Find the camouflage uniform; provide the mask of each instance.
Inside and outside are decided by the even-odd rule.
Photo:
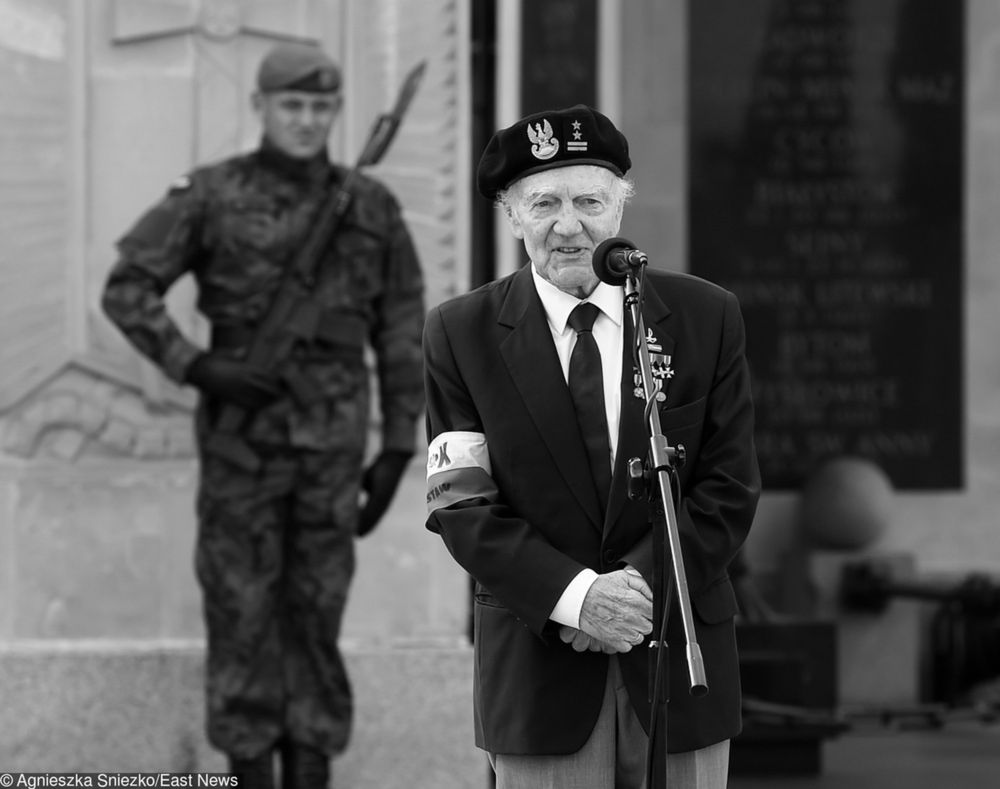
[[[249,758],[285,738],[335,755],[347,745],[351,719],[351,693],[337,641],[355,559],[353,544],[369,410],[369,375],[362,352],[366,344],[376,353],[382,421],[382,449],[413,451],[415,422],[423,406],[420,343],[424,312],[420,266],[395,198],[376,181],[362,177],[354,190],[352,206],[322,263],[311,293],[323,310],[317,340],[295,350],[277,372],[303,376],[321,389],[323,397],[305,406],[287,395],[251,415],[242,433],[263,461],[258,471],[249,473],[203,451],[220,404],[202,396],[197,413],[197,434],[202,457],[198,502],[197,575],[203,590],[208,642],[207,692],[209,738],[221,751]],[[164,293],[182,275],[190,271],[198,283],[198,308],[213,324],[213,349],[239,357],[256,323],[263,318],[288,265],[303,242],[332,177],[343,179],[345,171],[325,160],[295,161],[264,145],[259,150],[199,169],[177,181],[119,242],[120,257],[108,280],[102,302],[106,312],[136,347],[179,383],[201,350],[184,337],[165,311]]]

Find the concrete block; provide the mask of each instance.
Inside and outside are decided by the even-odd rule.
[[[817,595],[816,614],[820,618],[837,622],[840,702],[849,705],[908,705],[920,701],[923,666],[922,643],[922,618],[919,604],[909,600],[891,600],[882,612],[850,611],[839,604],[841,571],[846,563],[872,558],[870,554],[844,553],[817,551],[810,554],[810,572]],[[892,567],[894,578],[904,578],[913,574],[914,562],[912,555],[879,555],[879,561]]]
[[[226,761],[204,738],[202,646],[194,641],[153,644],[138,642],[95,641],[91,642],[38,642],[0,648],[0,685],[4,690],[0,714],[0,771],[37,772],[225,772]],[[333,763],[336,785],[363,789],[473,789],[487,786],[488,762],[474,746],[472,720],[472,651],[465,644],[433,647],[349,648],[344,651],[355,694],[355,727],[349,750]]]

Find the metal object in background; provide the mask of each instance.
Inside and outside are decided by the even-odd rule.
[[[937,604],[929,625],[929,700],[951,706],[967,703],[967,694],[980,683],[1000,678],[1000,580],[981,573],[971,573],[957,580],[906,578],[896,578],[885,563],[870,560],[846,564],[841,570],[840,603],[849,610],[877,613],[883,612],[893,598],[905,598]]]

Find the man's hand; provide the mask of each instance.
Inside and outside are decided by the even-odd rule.
[[[581,652],[585,651],[602,652],[609,654],[613,654],[618,651],[610,646],[588,635],[582,631],[567,625],[561,625],[559,632],[560,639],[565,643],[570,644],[575,651]]]
[[[210,353],[203,353],[194,360],[187,369],[185,380],[206,394],[237,405],[248,410],[256,410],[272,402],[283,393],[277,377],[260,368],[241,361]]]
[[[646,635],[652,632],[653,598],[652,590],[638,571],[631,567],[599,575],[586,594],[580,613],[580,630],[617,652],[627,652],[634,646],[641,643]]]
[[[357,531],[358,536],[364,536],[374,529],[388,508],[399,484],[406,467],[411,457],[411,453],[395,450],[389,450],[381,453],[364,473],[362,480],[362,488],[367,494],[367,500],[361,511]]]

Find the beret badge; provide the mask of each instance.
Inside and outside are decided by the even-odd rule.
[[[542,161],[550,159],[559,151],[559,141],[555,139],[552,127],[548,120],[544,120],[534,126],[529,123],[526,128],[527,135],[532,144],[531,151],[533,156]]]
[[[328,91],[334,91],[339,85],[339,79],[337,74],[331,69],[326,68],[319,71],[316,76],[318,84],[321,90]]]

